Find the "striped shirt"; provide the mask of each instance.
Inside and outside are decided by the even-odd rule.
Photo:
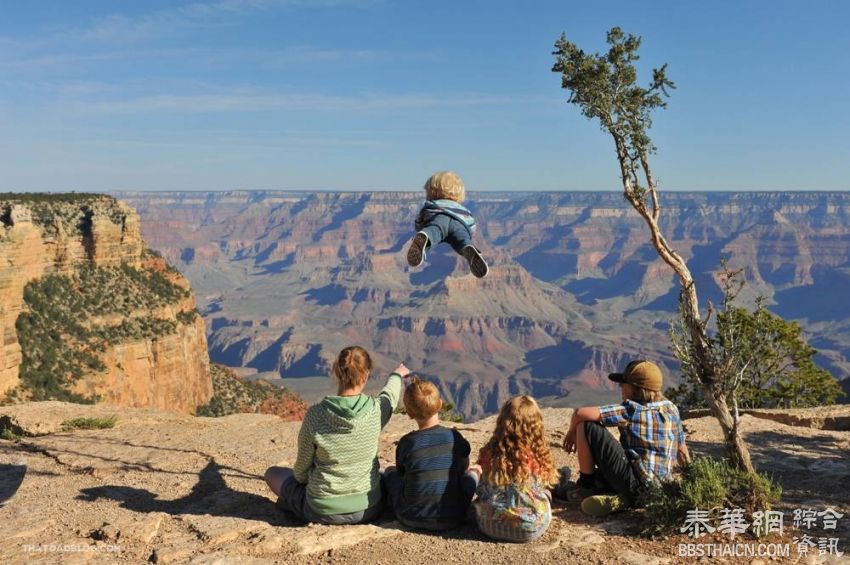
[[[620,404],[613,404],[600,407],[601,418],[600,423],[605,426],[618,426],[620,433],[620,441],[627,454],[636,466],[643,479],[665,479],[671,474],[679,446],[684,445],[685,439],[684,432],[677,407],[667,399],[661,401],[643,404],[628,400]]]
[[[415,225],[416,229],[420,230],[430,222],[435,216],[444,215],[454,219],[460,222],[466,227],[470,234],[476,230],[476,222],[474,217],[470,211],[460,203],[446,199],[439,199],[435,200],[428,200],[421,209],[416,220]]]
[[[469,504],[463,503],[459,480],[466,470],[471,447],[458,431],[438,425],[433,427],[411,432],[402,437],[396,449],[396,467],[403,480],[403,488],[397,511],[403,519],[413,522],[449,522],[462,520]]]

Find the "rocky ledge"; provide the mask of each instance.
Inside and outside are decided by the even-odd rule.
[[[299,422],[285,423],[273,415],[243,414],[219,418],[198,418],[160,411],[47,402],[0,407],[0,427],[8,430],[0,444],[0,563],[38,562],[273,563],[434,563],[548,562],[571,563],[677,563],[677,543],[689,541],[683,535],[655,541],[639,538],[634,532],[640,521],[639,512],[628,512],[602,522],[556,503],[552,525],[541,539],[529,545],[498,544],[483,537],[471,523],[443,535],[407,531],[388,516],[375,525],[332,527],[293,523],[274,507],[261,475],[269,464],[292,464]],[[850,432],[778,422],[745,414],[742,425],[757,465],[783,483],[784,494],[780,509],[789,514],[796,507],[833,508],[850,517]],[[698,417],[685,421],[689,443],[695,453],[721,453],[720,434],[712,418]],[[569,409],[544,409],[557,464],[577,468],[574,457],[557,448],[571,413]],[[405,416],[396,415],[381,436],[380,455],[383,465],[392,461],[396,441],[414,426]],[[473,423],[457,425],[476,451],[487,439],[495,422],[493,417]],[[116,415],[116,423],[111,429],[66,431],[62,423],[80,417],[102,418]],[[850,418],[850,406],[826,409],[829,418]],[[837,533],[845,545],[850,539],[850,519],[843,519]],[[814,550],[805,563],[839,562]],[[791,418],[790,423],[811,422],[812,418]]]

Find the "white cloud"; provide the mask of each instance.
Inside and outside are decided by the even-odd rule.
[[[117,43],[135,42],[165,34],[176,32],[188,28],[227,24],[235,17],[277,8],[329,8],[344,5],[365,5],[371,3],[360,0],[221,0],[214,2],[197,2],[174,8],[158,10],[137,16],[115,14],[97,19],[89,28],[80,30],[79,37],[84,40]]]
[[[196,2],[171,8],[157,10],[137,15],[116,13],[93,18],[88,25],[62,30],[53,29],[43,30],[40,35],[29,37],[0,37],[0,53],[22,53],[42,50],[58,45],[64,48],[76,48],[83,44],[95,44],[102,43],[110,45],[133,44],[184,32],[188,29],[230,25],[238,18],[265,11],[277,9],[326,9],[343,6],[366,7],[381,4],[384,0],[219,0],[212,2]]]
[[[372,95],[349,97],[315,94],[239,93],[213,93],[209,94],[163,94],[116,100],[94,101],[79,101],[71,104],[71,109],[81,113],[103,115],[147,113],[197,113],[256,112],[279,110],[305,109],[328,111],[352,111],[450,106],[479,106],[483,104],[503,104],[513,102],[511,98],[472,93],[458,94],[453,97],[417,94],[387,95]]]

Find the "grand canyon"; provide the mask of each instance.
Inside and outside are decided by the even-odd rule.
[[[410,192],[233,192],[114,192],[138,211],[145,240],[190,280],[206,325],[211,359],[257,377],[283,383],[311,400],[331,389],[327,376],[334,354],[345,345],[358,342],[375,354],[376,371],[386,373],[402,360],[421,375],[434,380],[463,416],[472,419],[494,412],[509,396],[527,391],[554,406],[617,398],[605,376],[635,356],[656,359],[673,384],[677,379],[677,364],[670,351],[669,327],[677,312],[678,285],[672,272],[657,258],[641,220],[617,192],[472,193],[468,203],[480,223],[476,240],[492,267],[484,280],[472,278],[464,261],[444,245],[432,251],[423,267],[410,270],[403,256],[423,194]],[[697,193],[667,192],[662,195],[663,229],[693,270],[703,304],[722,296],[716,278],[722,260],[743,269],[747,282],[740,301],[750,305],[761,294],[772,311],[801,323],[810,342],[820,351],[816,361],[847,385],[850,369],[850,303],[842,296],[850,279],[850,194],[821,192]]]

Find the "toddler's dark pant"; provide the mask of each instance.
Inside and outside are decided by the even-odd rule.
[[[404,486],[402,475],[394,468],[389,468],[382,474],[382,478],[388,503],[393,510],[399,521],[410,528],[432,530],[444,530],[458,526],[463,520],[476,490],[478,481],[477,476],[473,473],[465,472],[460,479],[460,486],[462,501],[461,506],[458,510],[458,515],[455,520],[430,521],[414,521],[406,519],[402,516],[403,508],[401,497]]]
[[[461,254],[464,247],[472,245],[472,238],[469,230],[463,222],[445,214],[434,215],[426,224],[417,225],[417,229],[427,235],[429,240],[428,247],[444,242],[448,243],[456,253]]]
[[[295,515],[300,521],[334,525],[359,524],[372,521],[382,513],[383,504],[378,504],[368,509],[352,513],[327,515],[318,514],[311,508],[306,498],[306,485],[295,480],[293,476],[289,476],[283,482],[276,506]]]
[[[596,472],[597,478],[601,478],[604,486],[624,498],[630,505],[634,503],[641,487],[641,483],[635,475],[633,467],[622,446],[603,425],[597,422],[584,422],[585,436],[588,442],[597,470]]]

